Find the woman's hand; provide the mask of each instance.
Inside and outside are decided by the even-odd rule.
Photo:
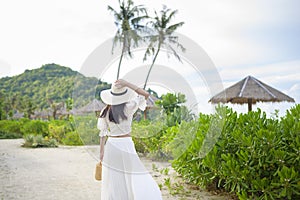
[[[119,79],[115,81],[115,85],[118,89],[119,88],[123,87],[128,86],[128,82],[122,79]]]

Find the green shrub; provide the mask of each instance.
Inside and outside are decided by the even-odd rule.
[[[68,132],[62,140],[62,143],[65,145],[83,145],[83,143],[77,132]]]
[[[25,136],[24,135],[25,143],[23,146],[31,146],[35,141],[34,135],[30,134]]]
[[[163,141],[162,136],[164,135],[166,127],[162,121],[159,120],[155,121],[143,120],[139,122],[133,122],[132,131],[131,131],[133,138],[137,151],[143,153],[147,153],[151,156],[157,158],[164,159],[162,158],[167,158],[167,156],[163,151]]]
[[[42,142],[50,142],[54,147],[58,143],[68,145],[99,144],[99,140],[98,131],[95,122],[93,121],[95,118],[91,116],[87,117],[81,117],[81,122],[83,118],[83,123],[80,124],[79,128],[82,134],[78,135],[75,131],[75,125],[74,121],[62,120],[57,120],[45,121],[37,120],[21,119],[17,121],[15,120],[0,120],[0,139],[8,138],[21,138],[24,136],[25,140],[28,139],[31,141],[30,138],[34,136],[34,142],[26,143],[25,146],[42,146],[45,144]],[[84,138],[86,142],[84,142],[80,136]],[[88,124],[85,122],[92,122],[92,123]]]
[[[99,131],[97,128],[97,120],[95,116],[93,115],[88,115],[86,116],[77,116],[75,119],[75,123],[76,131],[83,145],[94,145],[99,144]]]
[[[48,139],[48,137],[43,137],[42,135],[38,135],[28,134],[29,135],[25,135],[24,138],[25,141],[22,145],[22,147],[36,148],[47,147],[58,147],[58,144],[56,140],[54,139]]]
[[[72,132],[75,130],[74,123],[74,121],[70,120],[71,121],[65,120],[51,120],[48,125],[49,137],[49,138],[53,138],[57,140],[60,143],[65,143],[62,141],[66,138],[67,134],[67,133]]]
[[[45,140],[48,141],[48,146],[51,147],[58,147],[58,143],[55,139],[51,138],[53,139]]]
[[[34,135],[42,135],[44,137],[49,135],[48,126],[48,122],[39,120],[32,120],[25,122],[21,128],[23,135],[33,134]]]
[[[265,113],[258,111],[239,115],[231,110],[227,109],[226,114],[226,120],[218,140],[209,153],[203,156],[201,151],[204,149],[205,141],[209,133],[208,127],[211,125],[212,114],[207,120],[203,120],[204,116],[200,116],[199,121],[199,126],[194,125],[197,129],[195,139],[183,154],[173,161],[173,166],[185,179],[202,187],[218,189],[224,189],[229,192],[236,193],[239,199],[300,199],[300,160],[299,156],[300,150],[300,104],[293,108],[280,120],[267,118]],[[179,136],[185,134],[179,131],[175,137],[180,139],[180,141],[185,141]],[[176,151],[173,150],[175,155]]]
[[[18,121],[8,120],[0,120],[0,139],[9,139],[22,138],[22,134],[21,129],[22,123]]]
[[[176,125],[169,127],[168,123],[165,119],[161,118],[157,118],[151,121],[149,120],[143,120],[138,122],[136,121],[133,122],[132,131],[133,140],[135,144],[136,150],[141,153],[147,153],[151,157],[157,159],[164,160],[168,160],[173,158],[173,151],[178,151],[178,144],[174,144],[179,141],[179,145],[185,145],[188,141],[184,143],[177,138],[176,141],[173,141],[175,137],[179,131],[178,129],[182,130],[186,133],[192,133],[189,128],[190,124],[195,122],[193,121],[188,122],[184,121],[181,121],[181,124],[175,123]],[[182,136],[186,139],[188,137]],[[191,141],[191,138],[189,138],[189,142]]]
[[[66,131],[65,130],[65,125],[58,125],[50,123],[48,126],[49,136],[49,138],[53,138],[57,140],[59,142],[63,141],[62,140],[65,136]]]

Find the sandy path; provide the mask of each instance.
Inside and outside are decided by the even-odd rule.
[[[61,146],[58,148],[43,148],[33,149],[19,147],[23,142],[22,138],[15,140],[0,140],[0,200],[18,199],[33,200],[91,200],[100,199],[100,194],[101,182],[94,181],[94,169],[96,161],[90,153],[92,151],[86,147],[71,147]],[[164,186],[162,190],[164,200],[195,199],[210,199],[219,200],[227,198],[218,196],[214,196],[206,192],[202,192],[195,190],[190,193],[184,197],[181,195],[173,196],[169,194],[169,190]],[[149,159],[142,158],[143,162],[157,182],[163,184],[166,177],[170,177],[170,175],[165,176],[158,171],[165,168],[169,168],[171,173],[173,172],[169,163],[153,162],[158,168],[156,172],[152,172],[152,163]]]

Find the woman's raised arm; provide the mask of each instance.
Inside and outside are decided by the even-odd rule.
[[[115,86],[118,87],[127,87],[133,90],[140,95],[144,96],[147,99],[148,98],[150,94],[148,92],[141,88],[129,82],[122,79],[117,79],[119,80],[115,81]]]

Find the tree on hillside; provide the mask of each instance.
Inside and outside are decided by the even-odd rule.
[[[4,96],[4,92],[3,94],[0,90],[0,120],[1,120],[5,119],[4,108],[3,110],[4,104],[4,98],[5,100]]]
[[[8,96],[7,96],[4,101],[4,105],[3,106],[5,113],[7,119],[12,117],[13,115],[13,108],[11,98]]]
[[[18,98],[19,94],[17,93],[11,93],[9,96],[11,106],[14,111],[16,111],[18,106],[19,101]]]
[[[148,56],[153,55],[152,63],[148,71],[146,79],[143,87],[145,90],[149,77],[149,76],[154,65],[161,48],[164,48],[168,50],[180,61],[181,61],[180,57],[177,53],[175,49],[174,50],[173,45],[177,46],[181,51],[185,51],[185,48],[178,41],[178,37],[174,36],[174,32],[185,23],[183,22],[176,23],[174,24],[170,24],[172,19],[177,13],[179,11],[175,10],[173,11],[165,6],[162,7],[164,8],[160,11],[160,15],[159,16],[155,10],[155,17],[149,22],[151,26],[153,29],[154,33],[149,36],[148,35],[149,43],[144,56],[144,61],[146,60]]]
[[[3,119],[8,119],[13,117],[13,112],[17,110],[17,97],[16,95],[6,94],[4,92],[0,92],[0,120]]]
[[[66,110],[68,114],[67,115],[67,119],[71,118],[70,117],[70,111],[72,110],[74,101],[73,99],[69,97],[65,102],[66,108]]]
[[[64,105],[64,103],[62,102],[57,103],[50,99],[48,99],[48,102],[50,106],[52,113],[52,115],[53,119],[57,119],[57,113]]]
[[[132,57],[131,47],[137,47],[139,42],[142,38],[139,34],[145,31],[145,26],[140,23],[145,19],[148,18],[146,9],[143,5],[139,5],[135,6],[133,0],[127,0],[125,4],[125,0],[119,0],[119,12],[110,6],[108,6],[108,10],[114,14],[115,20],[115,24],[117,27],[117,31],[114,37],[113,42],[112,53],[117,43],[121,45],[122,50],[118,65],[117,80],[119,77],[121,64],[124,55],[129,55],[129,57]]]
[[[31,99],[30,98],[27,102],[26,100],[26,106],[24,114],[25,117],[31,119],[32,114],[33,115],[36,108],[36,107],[33,103]]]
[[[32,115],[33,115],[36,108],[36,107],[33,102],[30,98],[26,96],[24,97],[20,96],[18,101],[19,101],[18,109],[19,111],[24,113],[24,117],[30,119]]]

